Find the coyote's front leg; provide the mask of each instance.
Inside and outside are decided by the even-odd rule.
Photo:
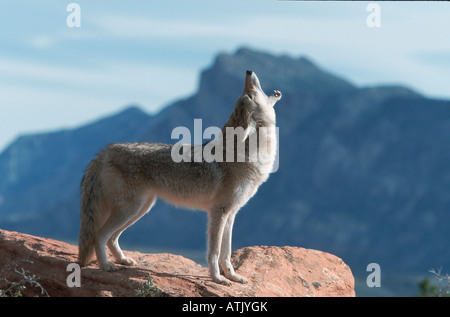
[[[237,211],[228,215],[224,229],[223,234],[221,247],[220,258],[220,264],[225,276],[229,279],[236,282],[242,283],[246,283],[248,282],[246,278],[236,273],[235,272],[233,267],[231,263],[232,239],[232,232],[235,216]]]
[[[223,233],[227,217],[227,213],[225,208],[218,208],[212,210],[209,214],[208,243],[208,261],[211,278],[213,279],[213,281],[220,284],[231,285],[230,281],[220,275],[219,264],[219,258],[220,252]]]

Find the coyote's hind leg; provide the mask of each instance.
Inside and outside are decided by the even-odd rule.
[[[150,210],[154,204],[157,196],[152,196],[144,200],[146,202],[139,205],[131,218],[127,219],[125,223],[116,231],[112,235],[108,240],[107,244],[110,250],[118,263],[125,265],[132,266],[136,266],[137,262],[133,259],[124,255],[120,247],[119,242],[119,238],[123,231],[124,231],[138,220]]]

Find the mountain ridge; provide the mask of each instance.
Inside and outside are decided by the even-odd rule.
[[[245,70],[250,69],[256,71],[267,94],[277,88],[283,92],[283,98],[275,107],[279,129],[280,167],[259,190],[253,199],[238,213],[234,235],[235,247],[258,244],[277,245],[290,244],[332,252],[345,260],[355,272],[364,275],[367,263],[378,262],[385,271],[426,272],[431,268],[450,265],[450,254],[444,243],[450,220],[446,211],[450,203],[450,175],[446,167],[450,154],[446,136],[450,135],[450,101],[430,99],[404,86],[357,87],[348,81],[328,73],[307,58],[278,55],[242,48],[232,54],[220,53],[209,68],[202,71],[197,92],[186,98],[175,101],[157,113],[151,115],[134,106],[84,126],[69,130],[19,138],[0,154],[0,175],[6,175],[0,182],[0,227],[60,239],[75,240],[78,234],[79,212],[79,184],[84,169],[97,152],[108,143],[140,141],[174,143],[169,133],[175,126],[185,126],[191,129],[195,118],[203,118],[203,128],[223,125],[242,89]],[[153,210],[123,234],[124,244],[182,248],[189,247],[205,249],[206,216],[202,213],[173,208],[159,201]],[[27,214],[28,220],[20,222],[21,215]]]

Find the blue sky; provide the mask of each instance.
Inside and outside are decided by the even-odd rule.
[[[371,28],[367,26],[366,19],[370,13],[366,9],[369,2],[312,2],[257,0],[202,0],[141,1],[91,0],[69,1],[54,0],[2,1],[0,8],[0,151],[18,135],[74,127],[120,110],[131,103],[137,104],[149,112],[157,111],[174,100],[190,95],[196,90],[200,71],[210,65],[218,52],[234,52],[238,47],[247,46],[277,54],[287,53],[295,57],[307,56],[324,68],[344,77],[359,85],[404,84],[430,97],[450,99],[450,2],[379,2],[381,27]],[[80,4],[81,28],[68,28],[66,7],[71,1]]]

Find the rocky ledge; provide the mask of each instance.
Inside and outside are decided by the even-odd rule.
[[[129,267],[121,266],[119,271],[110,273],[99,270],[96,261],[79,270],[76,264],[78,248],[74,245],[59,241],[10,231],[0,230],[0,294],[7,296],[55,296],[141,296],[208,297],[213,296],[230,297],[289,297],[308,296],[313,297],[336,296],[355,296],[354,285],[354,278],[349,267],[338,257],[324,252],[296,247],[257,246],[240,249],[233,253],[232,259],[236,272],[248,278],[248,284],[234,283],[230,286],[216,284],[210,279],[207,268],[183,256],[164,253],[158,254],[149,254],[133,251],[123,251],[126,255],[132,257],[139,263],[139,267]]]

